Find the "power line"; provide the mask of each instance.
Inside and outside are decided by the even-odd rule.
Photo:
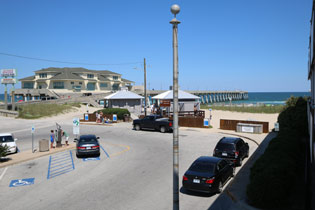
[[[58,63],[72,64],[87,65],[99,65],[103,66],[116,65],[125,65],[138,64],[143,62],[135,62],[125,63],[109,64],[102,64],[86,63],[75,62],[61,61],[54,60],[39,58],[30,57],[18,55],[13,54],[3,53],[0,52],[0,55],[2,55],[14,57],[26,59],[42,61]]]

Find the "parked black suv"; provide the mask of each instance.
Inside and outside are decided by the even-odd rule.
[[[236,165],[234,166],[241,166],[242,164],[242,160],[247,157],[248,157],[249,153],[249,148],[248,143],[244,142],[244,140],[240,138],[230,137],[223,137],[217,144],[213,152],[213,156],[222,158],[227,159],[231,161]]]

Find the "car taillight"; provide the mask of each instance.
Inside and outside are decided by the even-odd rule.
[[[86,149],[86,147],[77,147],[77,149]]]
[[[214,182],[215,178],[210,178],[212,179],[207,179],[206,182],[208,184],[212,184]]]
[[[92,150],[93,149],[99,148],[99,146],[92,146]]]
[[[183,176],[183,181],[187,181],[189,179],[185,176]]]
[[[235,158],[237,158],[239,154],[240,153],[236,151],[235,154]]]
[[[169,127],[172,127],[172,122],[169,122]]]

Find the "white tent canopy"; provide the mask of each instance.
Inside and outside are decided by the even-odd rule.
[[[173,90],[170,90],[160,94],[153,97],[151,98],[153,99],[157,99],[168,100],[173,99]],[[194,95],[183,91],[182,90],[178,90],[178,97],[179,101],[181,99],[199,99],[200,97]]]
[[[137,94],[130,91],[122,90],[123,91],[118,91],[112,94],[105,97],[105,99],[110,99],[108,100],[115,99],[141,99],[145,98]]]

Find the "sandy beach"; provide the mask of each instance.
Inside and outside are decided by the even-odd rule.
[[[219,129],[220,125],[220,119],[240,120],[258,121],[269,122],[269,130],[272,130],[274,127],[274,123],[276,123],[279,114],[275,114],[255,113],[246,113],[236,112],[226,111],[216,110],[212,110],[211,113],[212,114],[212,118],[210,122],[210,125],[212,125],[214,129]],[[203,109],[204,112],[205,110],[205,117],[209,119],[210,114],[210,110]]]

